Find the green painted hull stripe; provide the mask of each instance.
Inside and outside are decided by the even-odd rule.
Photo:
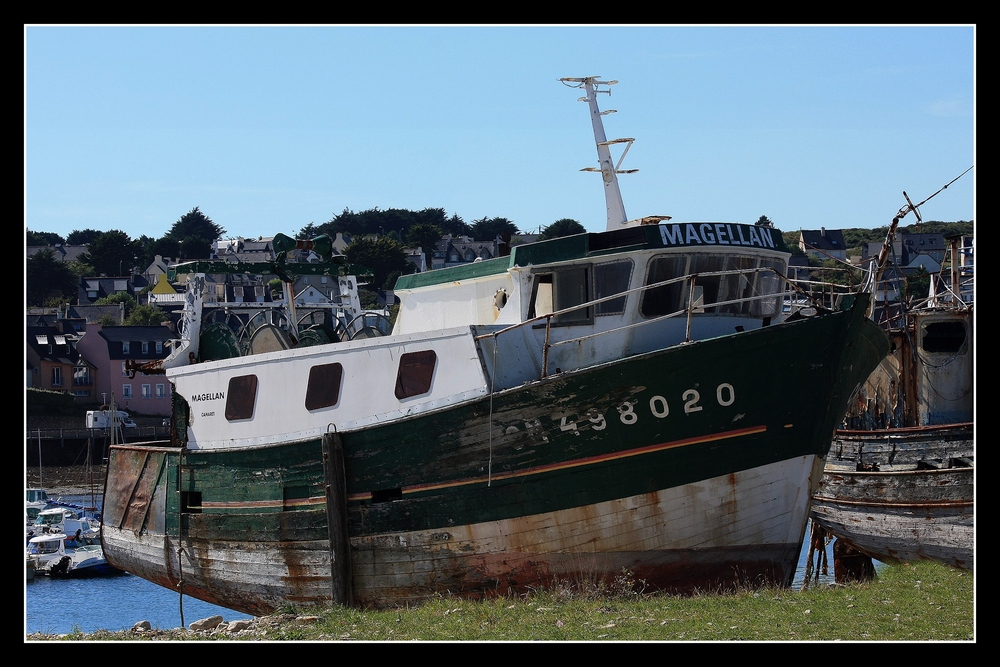
[[[543,474],[561,470],[584,467],[632,457],[645,455],[676,448],[719,441],[766,432],[767,426],[761,425],[714,434],[655,444],[623,451],[587,457],[498,474],[438,483],[418,484],[402,488],[402,494],[406,495],[465,486],[487,484],[491,482]],[[206,501],[200,507],[204,510],[247,510],[301,508],[326,504],[326,496],[314,496],[293,501],[277,499],[254,501]],[[349,494],[348,501],[367,501],[372,499],[372,492]]]
[[[674,448],[719,441],[766,432],[766,426],[757,426],[704,436],[694,437],[676,441],[660,443],[622,451],[576,459],[483,477],[448,481],[448,482],[413,485],[401,488],[404,495],[463,486],[485,484],[490,482],[542,474],[568,469],[583,467],[631,457],[649,454]],[[372,499],[372,492],[349,494],[348,501],[363,501]]]

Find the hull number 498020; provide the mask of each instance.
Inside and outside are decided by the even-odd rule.
[[[703,410],[701,393],[696,389],[687,389],[681,395],[682,409],[685,414],[692,414]],[[661,395],[654,395],[648,402],[650,415],[662,420],[670,415],[670,408],[667,398]],[[638,423],[639,415],[635,410],[637,402],[626,401],[617,406],[618,418],[623,425],[632,425]],[[715,398],[719,406],[727,407],[733,405],[736,399],[734,387],[728,383],[722,383],[717,386],[715,392]],[[598,431],[605,429],[607,425],[604,413],[592,408],[585,416],[592,429]],[[560,419],[560,431],[578,431],[577,421],[570,421],[564,414]]]

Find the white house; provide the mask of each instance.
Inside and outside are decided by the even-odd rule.
[[[331,307],[334,303],[330,297],[318,288],[312,285],[308,285],[296,295],[294,301],[297,307],[322,307],[327,308]]]

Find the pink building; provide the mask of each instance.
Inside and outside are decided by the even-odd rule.
[[[94,381],[95,398],[109,402],[113,397],[119,408],[140,416],[167,416],[171,414],[171,395],[170,384],[165,375],[143,375],[138,373],[130,379],[125,371],[126,359],[141,363],[164,358],[169,354],[168,341],[177,336],[166,326],[105,326],[91,323],[77,344],[78,352],[96,368]]]

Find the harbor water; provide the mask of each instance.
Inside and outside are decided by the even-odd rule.
[[[126,573],[115,575],[71,579],[37,576],[25,583],[25,634],[66,634],[77,632],[91,633],[100,630],[117,631],[131,629],[137,622],[148,621],[152,628],[167,630],[188,626],[194,621],[218,615],[229,621],[252,618],[251,616],[186,596]],[[88,496],[64,496],[59,500],[74,506],[94,506],[95,498]]]
[[[91,633],[100,630],[116,631],[129,629],[142,620],[149,621],[151,627],[166,630],[182,627],[181,614],[186,627],[195,621],[220,614],[226,621],[251,618],[251,616],[213,605],[188,596],[183,596],[133,575],[118,575],[71,579],[65,579],[39,576],[25,583],[25,633],[65,634],[77,631]]]
[[[188,626],[194,621],[218,615],[226,621],[248,619],[252,616],[201,601],[178,593],[129,574],[77,579],[64,579],[39,576],[25,583],[25,633],[64,634],[76,632],[91,633],[99,630],[118,631],[130,629],[139,621],[148,621],[153,628],[167,630]],[[832,547],[827,545],[828,574],[814,572],[809,582],[812,587],[833,583],[833,562]],[[792,589],[798,592],[803,584],[808,555],[808,530],[802,549]]]

